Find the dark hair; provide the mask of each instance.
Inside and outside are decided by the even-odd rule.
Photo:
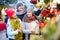
[[[22,3],[18,3],[16,6],[17,10],[17,12],[19,12],[18,8],[21,6],[23,6],[23,4]]]

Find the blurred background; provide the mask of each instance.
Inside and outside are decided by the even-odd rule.
[[[25,5],[25,10],[30,7],[33,7],[33,8],[36,7],[36,9],[33,10],[36,11],[37,9],[40,10],[40,12],[38,10],[36,14],[36,16],[39,22],[39,24],[40,26],[39,27],[40,28],[40,31],[39,32],[41,33],[39,34],[39,39],[36,40],[60,40],[60,0],[0,0],[0,40],[8,40],[8,38],[6,37],[6,25],[7,23],[5,22],[5,19],[6,17],[5,16],[7,16],[5,13],[3,9],[8,8],[8,9],[13,9],[13,8],[16,9],[16,4],[20,2],[22,3]],[[2,20],[4,21],[2,25]],[[54,39],[50,39],[50,37]],[[55,35],[52,37],[52,35]],[[57,31],[55,32],[55,31]],[[33,6],[32,5],[33,5]],[[3,10],[3,11],[2,10]],[[3,27],[3,28],[2,27]],[[1,29],[2,28],[2,29]],[[4,30],[4,31],[3,31]]]

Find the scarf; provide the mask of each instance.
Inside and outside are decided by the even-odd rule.
[[[18,18],[16,18],[16,19],[10,18],[10,22],[12,26],[13,29],[16,30],[22,28],[20,26],[20,22]],[[15,39],[13,40],[22,40],[23,39],[22,34],[22,32],[19,32],[16,36],[15,34]]]
[[[23,19],[24,22],[28,22],[29,23],[33,21],[34,19],[35,21],[35,17],[34,16],[30,17],[27,16],[29,15],[25,15]]]

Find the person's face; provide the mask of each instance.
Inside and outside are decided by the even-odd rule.
[[[14,18],[16,18],[16,14],[15,13],[11,16]]]
[[[32,15],[32,13],[29,9],[27,12],[28,17],[31,17]]]
[[[19,6],[18,9],[19,11],[23,11],[24,7],[23,5]]]

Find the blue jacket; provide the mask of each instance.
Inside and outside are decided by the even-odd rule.
[[[16,14],[18,18],[22,20],[24,16],[26,13],[25,13],[21,15]]]
[[[38,11],[34,11],[35,15],[38,16],[39,16],[39,15],[41,12],[41,10],[36,10]]]

